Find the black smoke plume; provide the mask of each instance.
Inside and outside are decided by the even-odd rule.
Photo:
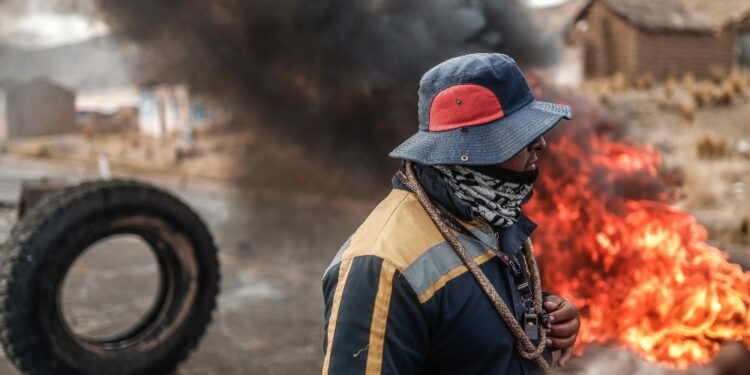
[[[152,82],[185,81],[195,90],[217,96],[235,104],[236,111],[252,113],[269,135],[279,135],[302,142],[311,156],[340,164],[370,169],[381,175],[390,173],[393,163],[387,163],[386,153],[417,128],[416,95],[419,77],[431,66],[447,58],[470,52],[495,51],[510,54],[523,67],[544,65],[552,61],[556,53],[555,39],[542,37],[536,30],[527,9],[516,0],[163,0],[96,0],[102,14],[114,30],[137,42],[148,54],[147,66]]]

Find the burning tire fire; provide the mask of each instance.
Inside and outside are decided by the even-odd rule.
[[[707,231],[689,214],[671,206],[659,174],[660,156],[653,148],[628,145],[611,140],[607,134],[598,132],[601,118],[593,104],[576,99],[573,121],[557,128],[549,145],[548,158],[541,161],[542,179],[537,185],[535,197],[527,208],[529,215],[544,224],[534,237],[545,285],[576,303],[582,309],[582,326],[578,342],[580,351],[592,343],[614,344],[632,350],[647,360],[678,368],[710,362],[723,343],[738,341],[750,346],[750,274],[728,260],[724,253],[706,243]]]

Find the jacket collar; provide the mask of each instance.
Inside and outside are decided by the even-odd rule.
[[[417,177],[428,195],[462,221],[472,223],[480,231],[484,233],[490,238],[497,236],[501,250],[511,257],[517,256],[521,249],[524,242],[531,236],[537,225],[522,213],[517,222],[506,228],[493,227],[486,223],[475,221],[471,216],[468,204],[454,196],[438,174],[439,172],[433,168],[426,167],[415,163],[414,168]],[[410,191],[397,177],[393,176],[391,183],[395,189]]]

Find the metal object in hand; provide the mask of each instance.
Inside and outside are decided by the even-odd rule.
[[[523,324],[525,333],[530,340],[539,340],[539,318],[538,314],[531,313],[524,314]]]

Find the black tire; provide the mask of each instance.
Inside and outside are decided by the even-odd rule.
[[[166,374],[172,372],[197,344],[211,319],[218,291],[219,273],[216,247],[208,229],[195,212],[177,198],[161,190],[139,182],[114,180],[87,182],[50,195],[37,205],[16,224],[0,255],[0,339],[8,357],[24,374]],[[98,341],[78,336],[70,330],[62,316],[59,300],[60,291],[68,269],[76,258],[90,245],[103,238],[120,234],[134,234],[140,236],[150,247],[159,263],[161,286],[155,305],[140,323],[123,335]]]

